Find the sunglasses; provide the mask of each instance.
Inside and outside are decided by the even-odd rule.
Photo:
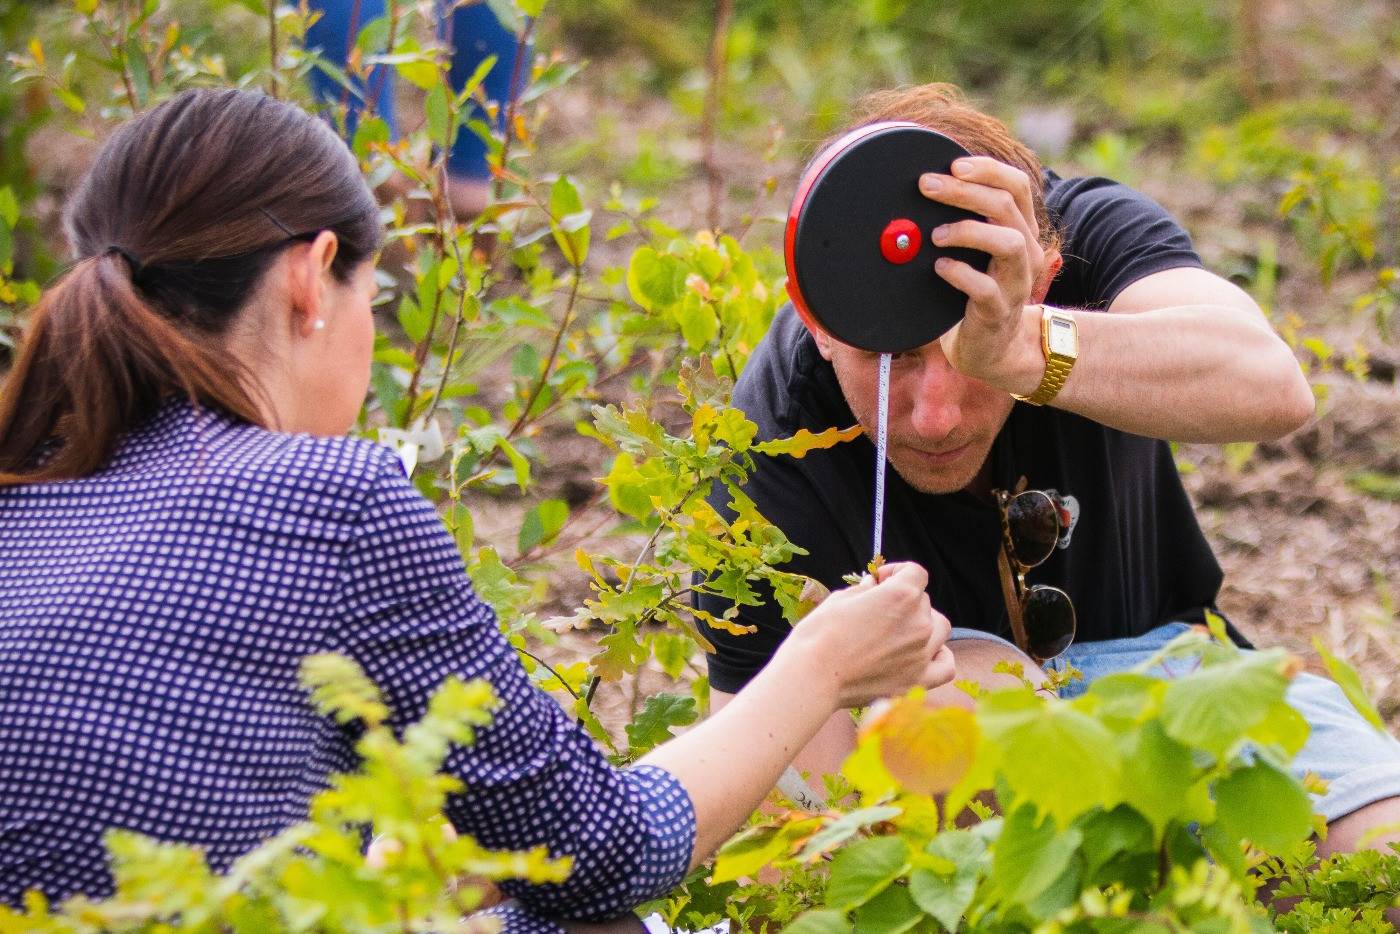
[[[1013,494],[1003,490],[994,490],[1002,526],[1002,546],[998,558],[999,571],[1014,638],[1019,648],[1038,663],[1052,659],[1063,653],[1073,641],[1076,631],[1076,618],[1072,601],[1062,589],[1046,585],[1026,585],[1025,576],[1027,571],[1044,562],[1053,552],[1065,527],[1061,509],[1051,494],[1041,490],[1026,490]]]

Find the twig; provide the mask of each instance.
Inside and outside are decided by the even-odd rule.
[[[399,24],[399,14],[396,0],[387,0],[387,14],[389,18],[389,28],[387,37],[386,54],[392,55],[396,44]],[[372,96],[366,103],[367,111],[376,112],[380,97],[387,82],[389,71],[388,67],[384,67],[379,73]]]
[[[511,143],[514,137],[514,122],[518,100],[522,90],[520,83],[522,66],[537,20],[533,17],[528,17],[518,40],[505,107],[502,113],[504,132],[500,162],[500,168],[503,172],[507,167]],[[504,181],[498,174],[494,181],[493,200],[500,200],[503,193]]]
[[[517,648],[516,651],[526,656],[542,666],[554,676],[576,700],[581,699],[579,694],[569,685],[568,681],[561,676],[556,669],[543,659],[527,650],[523,648]]]
[[[576,536],[571,541],[563,542],[563,533],[577,518],[600,506],[607,497],[607,490],[602,490],[579,509],[571,512],[550,545],[536,545],[517,557],[513,562],[507,562],[507,566],[513,569],[527,562],[537,561],[553,553],[563,550],[568,547],[576,547],[596,533],[606,524],[616,518],[613,514],[608,513],[585,532]]]
[[[129,61],[122,43],[116,41],[117,34],[125,35],[127,30],[126,17],[126,3],[119,4],[120,16],[119,23],[115,25],[111,31],[105,31],[101,28],[95,12],[89,15],[89,22],[107,46],[109,57],[120,65],[120,74],[127,100],[133,114],[139,112],[139,106],[131,79]]]
[[[362,0],[353,0],[349,25],[347,33],[344,59],[347,66],[346,73],[347,81],[342,87],[340,105],[342,114],[347,114],[346,123],[348,127],[348,112],[350,93],[350,76],[349,67],[351,56],[355,47],[359,31]],[[377,95],[372,102],[369,98],[364,100],[365,106],[361,114],[361,120],[367,114],[373,113],[374,107],[377,102]],[[391,53],[393,49],[385,50]]]
[[[581,267],[574,267],[573,285],[563,318],[555,333],[550,352],[540,376],[536,382],[525,406],[507,434],[507,440],[513,439],[529,418],[530,412],[547,382],[559,352],[563,336],[572,320],[577,301],[578,290],[581,279]]]
[[[716,231],[720,225],[720,210],[723,191],[723,177],[718,164],[715,140],[725,74],[725,62],[729,27],[733,11],[733,0],[716,0],[716,12],[708,65],[708,84],[701,131],[703,163],[708,182],[708,227]]]
[[[676,600],[693,593],[693,587],[687,587],[667,595],[657,604],[646,611],[637,621],[637,626],[640,627],[653,620],[660,611]],[[591,710],[591,704],[601,683],[601,676],[595,673],[590,681],[587,691],[583,699],[585,708]]]
[[[278,75],[279,43],[277,16],[277,0],[265,0],[269,28],[268,33],[270,57],[269,62],[269,95],[274,98],[280,98],[280,89]]]
[[[667,511],[640,551],[629,569],[622,593],[630,592],[641,564],[649,550],[654,546],[661,533],[666,527],[666,521],[674,516],[692,496],[699,492],[706,481],[702,479],[692,486],[679,501],[676,507]],[[687,587],[665,597],[655,606],[650,608],[639,617],[637,625],[641,626],[653,619],[660,610],[678,597],[693,593],[693,587]],[[602,677],[596,673],[591,680],[585,700],[585,708],[590,706]],[[609,626],[609,634],[615,630],[615,626]]]

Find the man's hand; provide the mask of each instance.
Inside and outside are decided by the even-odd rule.
[[[992,256],[986,274],[962,262],[944,256],[934,264],[938,275],[969,296],[964,319],[939,340],[948,361],[959,372],[1016,393],[1029,394],[1037,386],[1045,364],[1039,346],[1039,319],[1031,323],[1026,307],[1046,266],[1046,255],[1040,243],[1029,178],[1022,170],[989,157],[975,156],[955,160],[951,175],[925,174],[920,179],[920,191],[929,199],[982,214],[986,221],[964,220],[934,229],[931,242],[941,247],[968,247]]]

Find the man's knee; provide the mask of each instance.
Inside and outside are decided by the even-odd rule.
[[[1020,665],[1024,678],[1038,686],[1046,681],[1047,675],[1034,661],[1014,647],[1004,643],[980,639],[958,639],[948,643],[954,655],[957,672],[954,682],[942,686],[929,692],[927,701],[934,706],[956,706],[971,710],[975,705],[975,699],[960,687],[956,682],[967,681],[975,683],[985,690],[994,690],[1022,686],[1022,681],[1012,674],[995,671],[1001,662]]]

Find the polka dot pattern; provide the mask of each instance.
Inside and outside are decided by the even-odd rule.
[[[382,687],[397,730],[421,716],[434,689],[448,676],[489,679],[504,703],[472,748],[453,749],[444,767],[467,785],[447,811],[457,828],[497,848],[546,847],[575,859],[572,877],[557,886],[504,885],[521,907],[510,910],[507,931],[558,930],[534,915],[605,919],[674,886],[684,876],[695,840],[695,812],[676,778],[657,768],[615,769],[561,706],[532,686],[487,606],[475,596],[454,544],[431,505],[413,489],[393,452],[365,441],[278,434],[172,401],[123,442],[107,467],[81,480],[0,488],[0,901],[15,905],[26,888],[39,888],[55,901],[80,892],[99,898],[112,890],[101,838],[110,827],[202,846],[217,871],[298,819],[332,772],[354,768],[353,733],[316,714],[297,680],[299,662],[307,653],[334,651],[350,655]]]

